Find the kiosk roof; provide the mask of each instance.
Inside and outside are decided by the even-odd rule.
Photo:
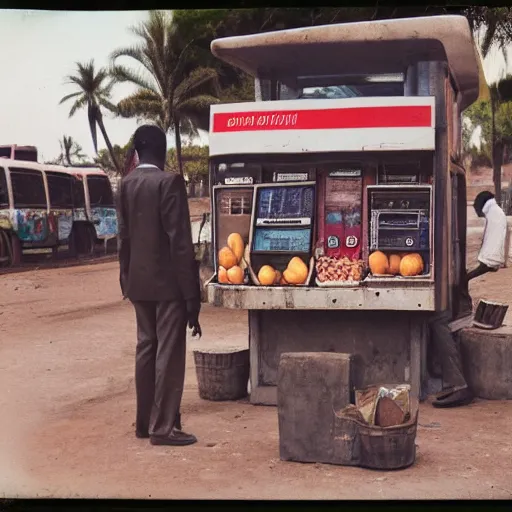
[[[327,25],[216,39],[211,44],[212,53],[218,58],[255,76],[274,78],[285,83],[293,81],[302,76],[374,74],[383,73],[403,73],[408,65],[419,61],[438,60],[447,61],[462,98],[462,110],[474,102],[480,94],[485,94],[486,85],[479,54],[474,42],[468,22],[464,16],[446,16],[422,17]]]

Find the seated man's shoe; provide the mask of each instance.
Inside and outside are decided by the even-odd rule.
[[[462,406],[467,405],[472,402],[474,398],[473,394],[467,386],[465,387],[459,388],[451,390],[447,390],[442,392],[438,394],[432,403],[433,406],[437,408],[450,408]]]
[[[182,446],[185,446],[193,444],[197,442],[197,438],[192,434],[188,434],[182,431],[177,429],[173,429],[170,435],[165,437],[159,436],[151,436],[150,441],[152,445]]]

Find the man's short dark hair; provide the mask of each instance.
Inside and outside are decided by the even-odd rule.
[[[489,200],[495,198],[494,194],[489,191],[481,191],[476,197],[473,205],[476,211],[479,212],[483,210],[484,206]]]
[[[133,146],[140,158],[143,158],[149,155],[155,157],[159,157],[166,152],[167,145],[166,136],[163,130],[159,127],[155,125],[142,125],[135,131],[133,139]]]

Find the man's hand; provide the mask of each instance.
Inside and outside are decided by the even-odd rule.
[[[191,299],[186,301],[187,318],[188,326],[192,331],[192,336],[194,337],[198,335],[200,339],[202,335],[202,331],[199,322],[199,315],[201,307],[200,299]]]

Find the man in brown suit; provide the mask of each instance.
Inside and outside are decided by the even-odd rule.
[[[180,175],[163,171],[166,157],[166,136],[157,126],[145,125],[138,128],[134,135],[133,146],[138,155],[139,165],[122,179],[119,192],[120,280],[123,296],[133,302],[137,323],[136,371],[137,414],[136,419],[136,437],[149,439],[153,445],[188,445],[196,442],[195,436],[182,432],[179,411],[184,386],[187,321],[194,334],[202,334],[199,323],[200,301],[199,275],[193,248],[188,204],[184,181]]]

